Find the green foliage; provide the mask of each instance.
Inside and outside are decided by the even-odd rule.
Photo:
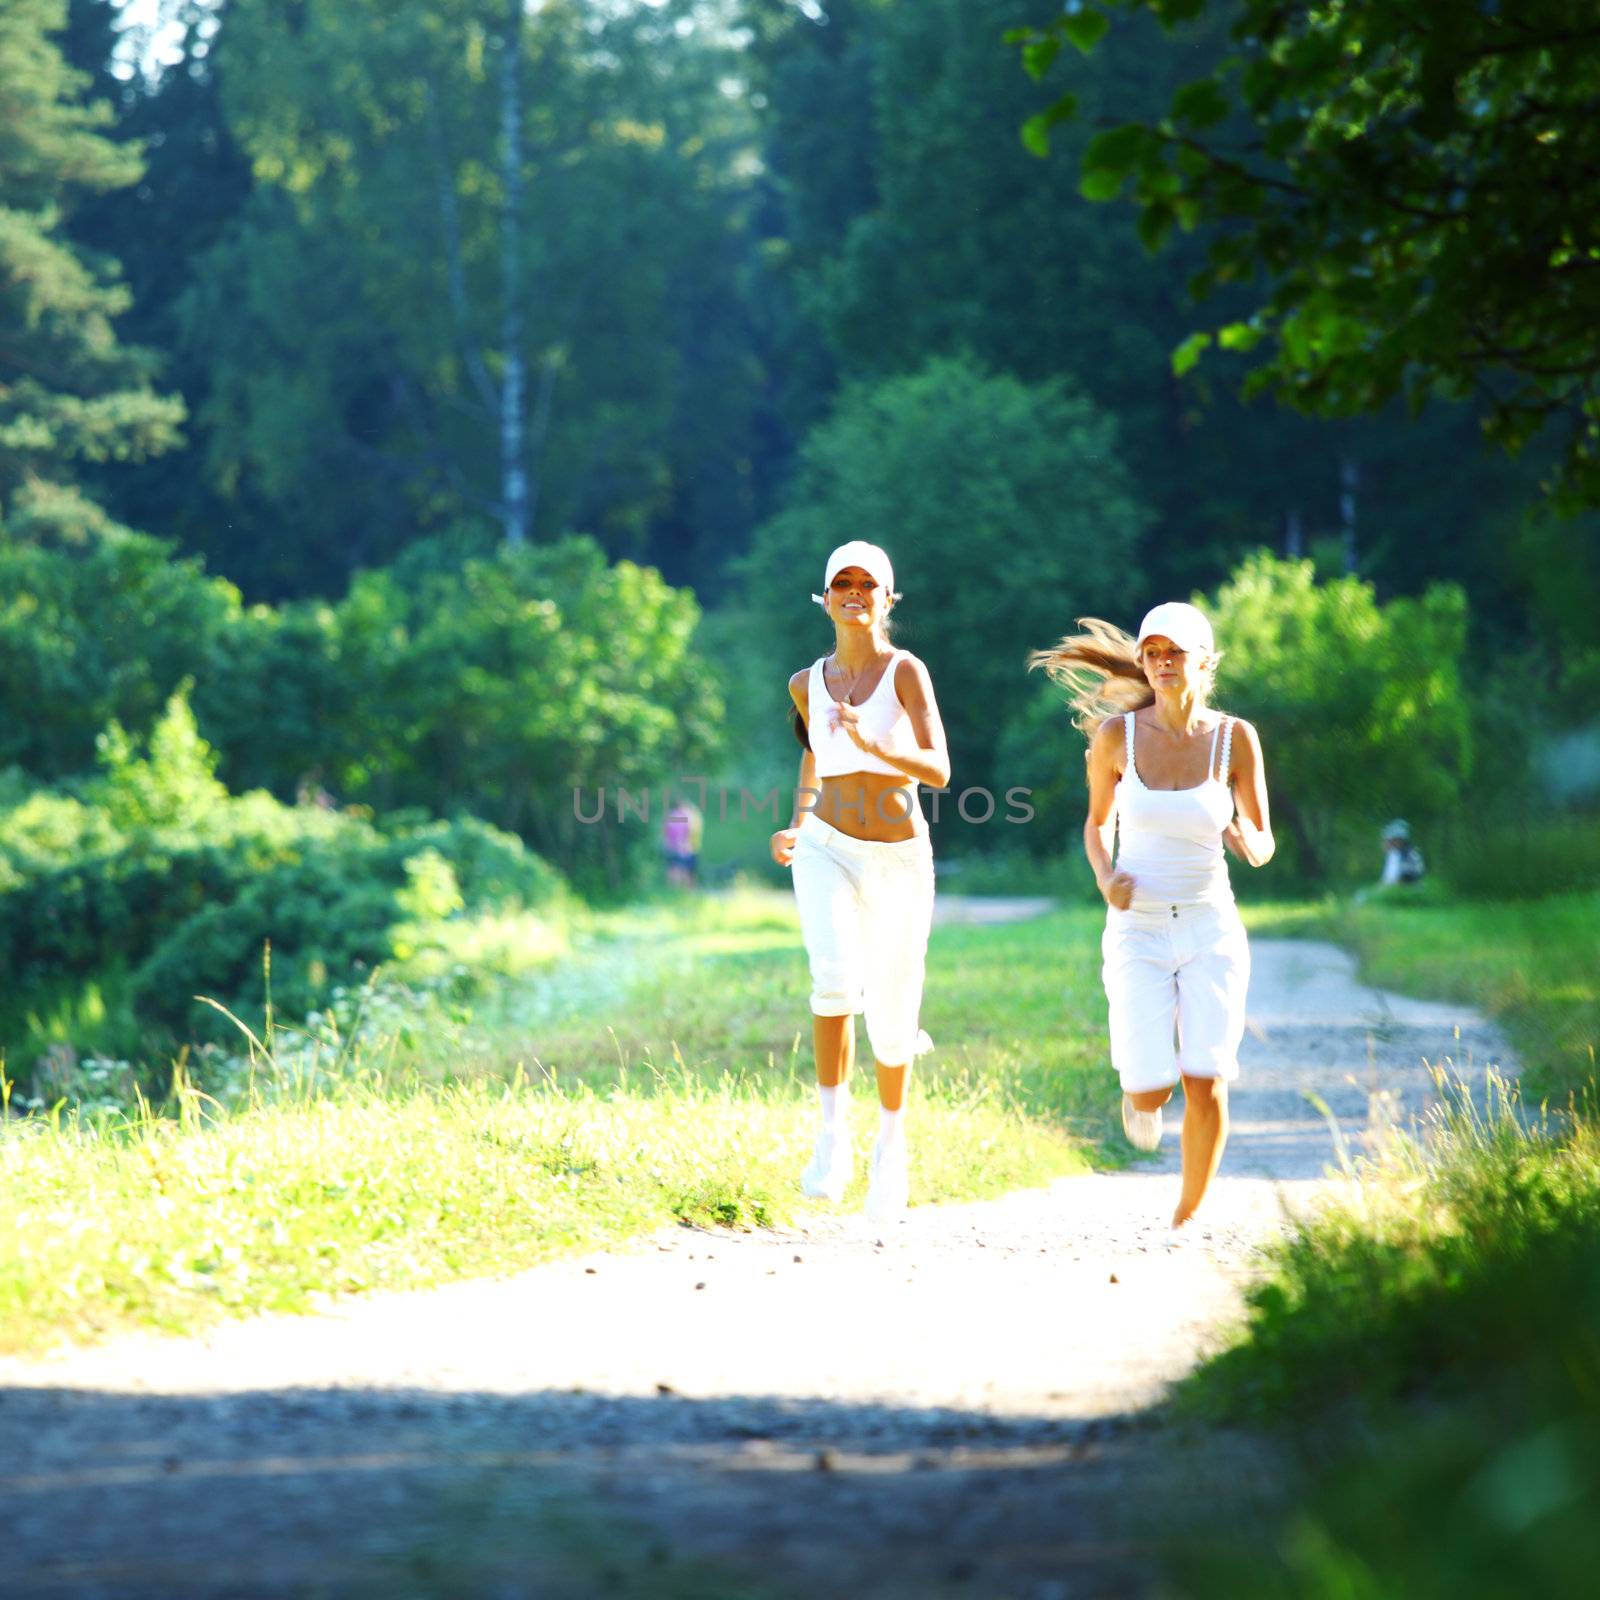
[[[1216,224],[1195,288],[1206,295],[1264,273],[1267,286],[1239,316],[1223,314],[1225,345],[1264,347],[1249,384],[1324,416],[1376,410],[1403,396],[1414,408],[1435,397],[1463,398],[1492,386],[1486,431],[1515,452],[1550,423],[1566,433],[1560,498],[1567,507],[1600,504],[1600,405],[1592,390],[1600,364],[1600,295],[1594,280],[1595,239],[1586,221],[1600,205],[1600,137],[1592,112],[1600,77],[1600,35],[1586,0],[1541,0],[1535,5],[1441,7],[1436,0],[1287,9],[1269,0],[1226,6],[1195,0],[1098,0],[1013,35],[1032,71],[1059,39],[1092,45],[1112,19],[1154,17],[1203,46],[1218,15],[1230,22],[1234,50],[1173,93],[1167,110],[1099,135],[1083,153],[1083,193],[1094,200],[1132,191],[1147,242],[1157,246],[1173,225]]]
[[[96,742],[103,778],[86,789],[88,798],[104,810],[113,828],[126,833],[155,828],[201,828],[226,800],[228,792],[216,778],[217,754],[201,738],[187,699],[188,684],[170,701],[149,736],[147,753],[141,754],[134,739],[114,720]]]
[[[1473,825],[1448,827],[1434,856],[1437,869],[1454,894],[1466,900],[1534,900],[1564,892],[1600,889],[1600,828],[1591,816],[1497,819],[1490,828]]]
[[[145,457],[176,444],[183,406],[150,390],[148,357],[118,343],[112,323],[128,302],[109,265],[76,248],[62,228],[63,212],[79,194],[132,184],[139,174],[137,154],[96,131],[109,119],[103,108],[84,106],[77,95],[86,78],[68,68],[53,36],[66,22],[67,0],[10,0],[0,17],[0,327],[6,351],[0,361],[0,527],[19,518],[31,536],[70,537],[93,519],[71,486],[84,464]]]
[[[640,788],[701,769],[718,742],[721,705],[716,685],[692,646],[699,612],[690,594],[668,587],[656,572],[624,561],[610,566],[592,541],[573,540],[456,563],[420,546],[391,570],[360,575],[338,613],[340,669],[350,684],[343,701],[345,718],[322,765],[340,792],[384,807],[449,803],[516,831],[565,867],[620,888],[628,869],[624,836],[611,826],[582,826],[575,815],[574,790],[583,790],[586,815],[595,808],[599,789]]]
[[[502,169],[504,8],[469,0],[367,0],[288,12],[274,0],[230,0],[212,55],[227,132],[253,166],[254,185],[200,261],[181,309],[181,348],[205,389],[198,410],[209,490],[242,515],[240,530],[213,533],[206,545],[257,592],[333,592],[355,568],[388,562],[410,540],[465,518],[495,517],[503,494],[499,442],[507,365],[522,362],[527,395],[519,458],[529,476],[536,538],[581,528],[618,553],[644,555],[659,529],[681,572],[754,517],[749,462],[763,412],[760,368],[749,352],[750,287],[762,274],[749,221],[748,107],[721,87],[738,70],[722,30],[683,1],[604,9],[564,0],[529,10],[523,21],[520,189],[509,192]],[[509,234],[521,261],[514,283],[504,277]]]
[[[1419,598],[1379,603],[1370,584],[1350,576],[1319,582],[1311,561],[1283,561],[1263,553],[1249,559],[1206,604],[1223,651],[1218,696],[1222,706],[1254,722],[1262,738],[1275,826],[1295,851],[1294,865],[1312,882],[1342,868],[1366,878],[1377,828],[1397,813],[1414,821],[1442,816],[1460,801],[1472,769],[1470,720],[1461,671],[1468,619],[1464,597],[1453,585],[1435,585]],[[1354,822],[1357,859],[1349,864],[1334,858],[1342,821]]]
[[[113,720],[140,734],[148,730],[175,689],[187,677],[205,684],[216,652],[239,621],[238,596],[229,584],[206,577],[196,561],[173,559],[169,544],[129,534],[66,550],[0,537],[0,763],[14,764],[49,782],[88,770],[95,760],[96,736]]]
[[[699,611],[690,595],[631,562],[612,564],[586,539],[490,555],[453,540],[417,544],[397,568],[363,573],[343,601],[241,609],[236,592],[156,541],[134,535],[73,551],[0,541],[0,758],[50,782],[84,773],[98,757],[106,771],[100,800],[120,827],[172,821],[206,792],[199,736],[218,753],[211,769],[234,792],[263,787],[286,799],[322,791],[383,810],[468,811],[518,832],[562,866],[618,889],[630,878],[633,844],[610,827],[582,827],[574,817],[573,789],[634,790],[704,769],[720,738],[721,700],[694,643]],[[190,795],[156,795],[134,744],[147,733],[168,745],[160,769]],[[160,709],[183,683],[192,681],[193,719],[184,706],[158,721]]]
[[[1160,118],[1173,96],[1230,56],[1229,17],[1216,7],[1174,36],[1145,13],[1123,15],[1086,57],[1058,29],[1035,39],[1060,45],[1048,74],[1067,99],[1040,90],[1000,39],[1019,18],[1014,0],[917,0],[917,4],[852,4],[829,3],[827,27],[796,22],[764,46],[764,152],[783,197],[783,232],[766,296],[793,295],[801,321],[772,356],[791,428],[801,435],[834,403],[839,379],[873,381],[914,371],[932,357],[966,356],[1031,384],[1066,378],[1116,421],[1122,454],[1153,516],[1136,555],[1140,592],[1124,608],[1214,584],[1251,550],[1341,531],[1341,472],[1356,467],[1357,569],[1387,592],[1415,593],[1439,578],[1462,583],[1485,629],[1514,637],[1527,633],[1528,583],[1555,552],[1523,554],[1513,533],[1545,462],[1512,463],[1482,448],[1478,413],[1472,405],[1437,407],[1414,419],[1398,404],[1380,417],[1315,421],[1263,402],[1243,403],[1223,361],[1201,360],[1176,382],[1171,357],[1197,329],[1187,285],[1206,265],[1204,240],[1182,195],[1169,195],[1165,247],[1152,255],[1135,225],[1137,211],[1091,204],[1079,191],[1083,151],[1103,133]],[[1247,317],[1253,303],[1243,282],[1221,292],[1211,311],[1224,324]],[[1040,163],[1017,131],[1054,152]],[[1214,109],[1193,95],[1185,103],[1201,119]],[[1096,15],[1091,5],[1057,17]]]
[[[1043,858],[1066,859],[1066,870],[1074,877],[1074,894],[1086,891],[1098,902],[1099,893],[1090,874],[1086,882],[1077,869],[1089,872],[1082,851],[1082,830],[1087,802],[1087,747],[1058,688],[1035,678],[1023,703],[1004,725],[996,752],[996,768],[1007,785],[1029,789],[1028,801],[1037,815],[1025,825],[1005,830],[1028,855],[1035,876]],[[1020,885],[1013,892],[1026,892]]]
[[[683,1220],[735,1227],[786,1218],[814,1131],[813,1090],[791,1051],[804,1011],[803,963],[792,895],[740,894],[596,916],[583,952],[553,968],[487,987],[468,1018],[432,991],[377,984],[336,996],[308,1030],[279,1029],[271,1051],[192,1054],[207,1100],[183,1074],[157,1116],[119,1117],[108,1107],[0,1123],[0,1174],[11,1222],[0,1233],[0,1350],[9,1353],[133,1326],[196,1328],[220,1316],[305,1307],[323,1292],[427,1285],[608,1245]],[[1116,1090],[1104,1067],[1103,1008],[1091,958],[1101,919],[1082,914],[1013,927],[935,929],[930,951],[931,1028],[946,1046],[919,1069],[912,1090],[919,1131],[913,1195],[917,1204],[997,1195],[1087,1167],[1082,1130],[1110,1129]],[[876,1112],[861,1094],[850,1110],[862,1129]],[[703,981],[683,982],[683,957],[692,956]],[[49,1225],[68,1206],[75,1226]],[[858,1205],[864,1174],[845,1203]]]
[[[1245,1572],[1252,1595],[1433,1597],[1583,1592],[1600,1550],[1591,1509],[1600,1488],[1600,1407],[1596,1403],[1600,1333],[1600,1136],[1587,1120],[1561,1131],[1524,1127],[1512,1103],[1490,1087],[1487,1105],[1454,1091],[1435,1121],[1429,1150],[1409,1149],[1389,1172],[1370,1174],[1358,1208],[1333,1208],[1284,1248],[1272,1276],[1252,1290],[1248,1338],[1190,1379],[1186,1399],[1207,1414],[1265,1419],[1286,1432],[1301,1472],[1287,1484],[1295,1503],[1251,1507],[1261,1540],[1230,1553],[1204,1535],[1177,1558],[1188,1594],[1237,1595]]]
[[[34,792],[0,812],[0,966],[6,997],[4,1048],[35,1026],[27,1020],[64,993],[117,973],[122,1004],[120,1048],[150,1063],[166,1044],[220,1035],[228,1026],[215,1012],[195,1008],[196,993],[259,1014],[268,994],[263,949],[273,947],[272,991],[283,1014],[304,1016],[335,986],[394,956],[400,939],[411,954],[430,941],[430,928],[462,912],[505,911],[548,904],[562,892],[558,875],[514,838],[472,818],[446,823],[398,815],[381,830],[361,818],[311,805],[288,807],[260,792],[232,799],[215,777],[216,755],[200,737],[185,697],[175,695],[144,746],[114,723],[101,738],[102,773],[82,783],[79,796]]]
[[[427,938],[425,925],[459,914],[547,904],[559,891],[558,879],[514,839],[473,820],[400,830],[387,837],[364,828],[346,830],[319,847],[302,848],[234,883],[232,898],[213,900],[161,937],[133,973],[130,999],[140,1019],[174,1037],[239,1042],[231,1024],[214,1011],[195,1007],[196,994],[221,1000],[241,1018],[260,1019],[269,1000],[280,1019],[299,1019],[326,1003],[331,993],[403,953],[412,956]]]
[[[995,764],[1000,731],[1033,690],[1023,668],[1026,650],[1070,630],[1073,617],[1112,605],[1146,517],[1119,459],[1115,424],[1066,384],[1027,385],[1009,377],[988,375],[968,361],[932,361],[912,375],[848,389],[830,417],[807,438],[784,511],[758,531],[743,573],[749,627],[765,659],[750,695],[769,708],[770,726],[783,728],[787,676],[832,647],[832,628],[809,602],[830,547],[855,536],[884,543],[905,598],[893,616],[894,637],[929,663],[952,751],[956,789],[988,784],[1001,792],[1012,779]]]

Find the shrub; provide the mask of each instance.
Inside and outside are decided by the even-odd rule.
[[[13,1031],[31,997],[53,996],[131,969],[127,1050],[148,1054],[185,1039],[215,1037],[226,1025],[215,1012],[194,1006],[197,992],[259,1013],[266,996],[262,951],[273,947],[273,992],[281,1013],[295,1017],[319,1004],[328,986],[392,956],[397,929],[414,949],[429,925],[458,913],[538,907],[562,895],[560,876],[514,837],[473,818],[440,821],[412,812],[384,825],[315,805],[287,806],[261,791],[233,799],[211,776],[215,758],[177,697],[145,746],[115,727],[102,741],[103,775],[84,784],[81,797],[35,793],[0,816],[0,974]]]
[[[150,727],[184,678],[204,678],[218,643],[239,618],[239,596],[229,584],[206,576],[197,561],[174,559],[169,545],[145,536],[123,533],[70,551],[13,539],[0,540],[0,764],[15,764],[46,782],[81,773],[93,766],[96,738],[113,719],[140,733]]]
[[[1219,674],[1218,703],[1256,723],[1262,739],[1274,816],[1290,870],[1313,884],[1334,875],[1377,876],[1378,829],[1397,813],[1417,822],[1443,816],[1459,803],[1472,768],[1470,717],[1460,673],[1467,626],[1466,598],[1455,585],[1434,585],[1422,597],[1379,604],[1371,585],[1353,576],[1318,582],[1312,562],[1281,560],[1263,552],[1247,559],[1211,601],[1198,597],[1213,618],[1223,659]]]

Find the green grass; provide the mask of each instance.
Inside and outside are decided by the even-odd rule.
[[[442,1002],[437,990],[378,989],[226,1063],[206,1062],[208,1094],[179,1074],[172,1115],[44,1114],[0,1124],[0,1184],[8,1219],[0,1235],[0,1350],[19,1353],[139,1325],[183,1332],[219,1316],[307,1308],[328,1292],[423,1286],[462,1276],[511,1272],[563,1251],[600,1247],[677,1220],[740,1227],[784,1220],[800,1203],[795,1181],[814,1132],[805,966],[789,897],[749,890],[725,897],[675,898],[576,927],[570,959],[490,986],[466,1004]],[[1092,913],[1069,912],[1014,927],[939,930],[931,947],[925,1025],[945,1047],[919,1066],[913,1082],[914,1204],[990,1195],[1088,1167],[1089,1141],[1110,1131],[1116,1086],[1106,1066]],[[863,1143],[874,1133],[873,1096],[858,1084],[853,1111]],[[843,1204],[859,1206],[861,1179]]]
[[[1431,883],[1424,892],[1375,895],[1362,902],[1248,907],[1253,932],[1337,938],[1358,955],[1364,980],[1405,993],[1469,1000],[1504,1026],[1523,1066],[1520,1090],[1493,1087],[1474,1106],[1458,1088],[1423,1141],[1401,1145],[1388,1167],[1369,1171],[1356,1203],[1332,1209],[1284,1250],[1255,1291],[1242,1340],[1200,1370],[1179,1397],[1182,1408],[1203,1423],[1264,1425],[1275,1439],[1276,1464],[1256,1490],[1211,1508],[1211,1527],[1187,1525],[1168,1551],[1178,1589],[1201,1600],[1241,1596],[1328,1600],[1460,1600],[1589,1593],[1600,1556],[1600,1160],[1593,1085],[1600,1026],[1600,893],[1578,891],[1537,900],[1453,901]],[[1563,1113],[1548,1121],[1529,1108],[1543,1100]]]
[[[1357,954],[1364,981],[1410,995],[1471,1002],[1504,1026],[1522,1065],[1525,1099],[1563,1105],[1593,1079],[1600,1040],[1600,891],[1577,892],[1541,899],[1498,902],[1446,901],[1435,891],[1421,897],[1398,893],[1373,897],[1360,904],[1333,902],[1249,906],[1245,912],[1252,932],[1311,935],[1336,939]]]
[[[1276,1435],[1282,1465],[1262,1492],[1208,1509],[1210,1528],[1187,1526],[1168,1553],[1181,1592],[1199,1597],[1357,1597],[1361,1600],[1434,1600],[1589,1593],[1600,1553],[1600,1205],[1600,1127],[1587,1120],[1540,1123],[1502,1086],[1474,1106],[1457,1090],[1423,1141],[1403,1145],[1387,1168],[1369,1171],[1357,1200],[1333,1209],[1279,1251],[1275,1270],[1252,1290],[1247,1337],[1200,1369],[1179,1394],[1182,1408],[1206,1422],[1263,1424]]]

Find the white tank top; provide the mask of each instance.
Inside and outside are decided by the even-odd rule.
[[[841,728],[833,728],[828,708],[837,703],[828,692],[823,677],[823,658],[817,659],[810,671],[808,694],[808,735],[819,779],[863,772],[882,773],[910,781],[900,770],[860,749]],[[859,727],[874,742],[892,742],[909,727],[909,720],[896,692],[894,678],[904,651],[896,649],[871,694],[859,707]]]
[[[1234,804],[1229,783],[1233,718],[1221,717],[1213,735],[1206,779],[1196,787],[1178,790],[1150,790],[1141,780],[1136,767],[1134,713],[1124,714],[1126,766],[1117,790],[1118,849],[1116,867],[1134,877],[1133,906],[1136,910],[1171,905],[1232,904],[1233,898],[1221,835],[1233,818]]]

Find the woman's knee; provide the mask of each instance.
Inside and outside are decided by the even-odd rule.
[[[815,941],[807,952],[811,982],[810,1004],[814,1015],[833,1016],[859,1012],[862,1008],[862,987],[859,973],[848,949],[832,942]]]
[[[866,1032],[876,1061],[886,1066],[901,1067],[910,1065],[916,1053],[919,1035],[918,1021],[914,1014],[909,1020],[900,1017],[888,1018],[876,1014],[869,1003],[865,1013]]]
[[[1220,1076],[1194,1076],[1185,1074],[1182,1079],[1186,1101],[1201,1111],[1212,1105],[1226,1107],[1228,1094],[1228,1081]]]
[[[1129,1097],[1136,1110],[1147,1112],[1161,1109],[1172,1099],[1173,1088],[1169,1086],[1153,1090],[1129,1092]]]

